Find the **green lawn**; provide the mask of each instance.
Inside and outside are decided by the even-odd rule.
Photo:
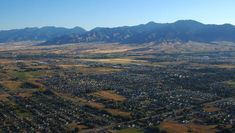
[[[25,80],[29,78],[36,77],[41,75],[41,72],[26,72],[12,71],[11,74],[22,80]]]

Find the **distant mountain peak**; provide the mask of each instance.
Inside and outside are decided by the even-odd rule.
[[[156,22],[152,21],[149,22],[145,24],[148,25],[153,25],[158,24]]]
[[[179,20],[171,24],[179,25],[192,26],[203,26],[204,24],[194,20]]]
[[[186,20],[180,20],[173,22],[176,23],[194,23],[201,24],[203,23],[193,20],[190,19]]]

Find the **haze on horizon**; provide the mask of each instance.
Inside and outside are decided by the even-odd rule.
[[[82,0],[84,1],[72,0],[69,1],[65,0],[39,0],[0,0],[0,30],[4,30],[31,27],[54,26],[71,28],[77,26],[79,26],[89,30],[96,27],[114,27],[118,26],[142,24],[151,21],[162,23],[169,23],[184,19],[192,19],[207,24],[222,24],[226,23],[235,24],[235,7],[234,9],[235,1],[233,0],[189,0],[182,0],[178,1],[172,0],[148,0],[147,2],[143,0]]]

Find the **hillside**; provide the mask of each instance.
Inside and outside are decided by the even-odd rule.
[[[174,42],[186,42],[190,41],[199,42],[211,42],[220,41],[235,42],[235,26],[228,24],[219,25],[209,24],[205,24],[192,20],[180,20],[173,23],[160,23],[150,22],[146,24],[142,24],[134,26],[127,26],[110,28],[98,27],[93,29],[89,31],[84,30],[83,28],[77,27],[71,29],[59,27],[53,27],[49,26],[40,28],[29,28],[19,29],[0,31],[0,43],[6,42],[29,41],[45,41],[41,45],[67,44],[70,43],[95,43],[99,42],[106,43],[136,44],[151,43]]]
[[[17,29],[0,31],[0,42],[8,42],[23,41],[34,40],[38,41],[49,40],[59,36],[73,34],[79,34],[87,32],[82,28],[78,27],[77,27],[70,29],[60,27],[56,27],[48,26],[47,27],[37,28],[31,28]]]
[[[73,43],[90,42],[97,42],[114,43],[137,44],[148,43],[155,42],[153,43],[166,42],[185,42],[192,41],[201,42],[205,42],[224,41],[235,42],[235,26],[228,24],[221,25],[203,24],[199,22],[191,20],[181,20],[174,23],[166,23],[164,24],[152,22],[135,26],[128,26],[112,28],[96,28],[90,31],[83,34],[71,34],[58,37],[54,38],[42,44],[44,45]]]

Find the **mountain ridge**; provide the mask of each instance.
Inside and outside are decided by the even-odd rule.
[[[48,26],[44,26],[46,27],[37,28],[39,27],[27,27],[23,29],[2,30],[0,32],[0,42],[8,42],[21,41],[34,40],[38,40],[42,41],[42,40],[46,41],[56,37],[68,34],[73,34],[71,33],[80,34],[86,32],[86,30],[80,27],[75,27],[70,29],[62,27]]]
[[[138,44],[155,42],[155,43],[180,41],[181,42],[194,41],[203,42],[224,41],[228,41],[235,42],[235,26],[228,24],[219,25],[211,24],[205,24],[192,20],[180,20],[173,23],[159,23],[151,22],[134,26],[126,26],[110,28],[96,28],[87,32],[83,34],[77,35],[67,35],[62,37],[58,37],[48,41],[41,45],[62,44],[71,43],[92,42],[118,43],[134,44]]]
[[[173,42],[177,41],[182,42],[193,41],[202,42],[225,41],[235,42],[235,26],[231,24],[224,24],[220,25],[214,24],[204,24],[200,22],[193,20],[179,20],[175,22],[171,23],[158,23],[151,21],[145,24],[141,24],[133,26],[122,26],[110,28],[111,27],[97,27],[91,30],[87,31],[80,27],[75,27],[70,29],[61,27],[48,26],[39,28],[35,27],[29,28],[19,29],[4,31],[0,31],[0,42],[22,41],[29,40],[35,40],[46,41],[38,45],[57,45],[71,43],[81,43],[102,42],[106,43],[135,44],[150,43]]]

